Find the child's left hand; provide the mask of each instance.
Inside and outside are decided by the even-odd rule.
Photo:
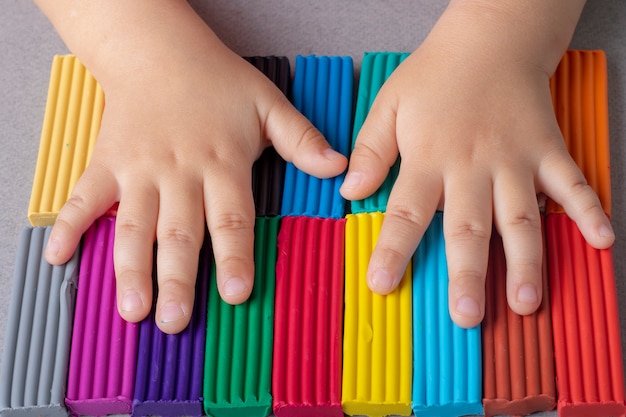
[[[437,209],[444,210],[444,229],[449,275],[449,302],[451,318],[460,326],[471,327],[480,323],[484,314],[484,288],[492,223],[502,236],[507,260],[507,294],[510,307],[519,314],[531,314],[541,303],[542,253],[542,227],[536,194],[544,193],[563,206],[592,246],[604,249],[612,244],[614,235],[597,197],[568,153],[555,118],[549,87],[550,71],[531,55],[523,62],[519,48],[490,48],[491,39],[469,37],[457,43],[449,28],[458,28],[458,16],[447,16],[420,47],[399,66],[381,89],[359,134],[341,194],[350,199],[364,198],[377,190],[400,153],[402,159],[399,175],[389,198],[386,215],[377,245],[371,257],[367,277],[370,288],[379,294],[389,293],[397,286],[410,259]]]

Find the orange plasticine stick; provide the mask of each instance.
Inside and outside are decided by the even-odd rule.
[[[550,82],[551,91],[556,115],[566,146],[572,157],[582,171],[590,185],[598,195],[605,212],[610,216],[611,212],[611,193],[608,122],[608,95],[606,57],[603,51],[583,51],[571,50],[566,52]],[[547,207],[547,213],[563,213],[564,209],[555,202],[550,200]]]

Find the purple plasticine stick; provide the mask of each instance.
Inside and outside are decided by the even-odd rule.
[[[202,390],[206,325],[208,281],[211,268],[211,253],[208,237],[201,251],[196,286],[196,296],[190,324],[181,333],[174,335],[167,335],[159,330],[154,319],[154,311],[140,324],[139,349],[133,404],[133,416],[202,416]]]

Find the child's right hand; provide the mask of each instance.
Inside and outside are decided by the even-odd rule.
[[[265,147],[273,145],[282,157],[312,175],[327,177],[339,174],[347,167],[346,158],[331,149],[319,132],[291,105],[287,99],[262,73],[224,46],[185,1],[150,1],[139,10],[127,10],[122,15],[109,3],[94,6],[99,17],[111,15],[112,32],[103,32],[98,54],[85,53],[87,65],[104,88],[106,101],[99,137],[90,163],[58,217],[52,232],[46,252],[47,260],[56,265],[70,258],[86,228],[119,200],[114,251],[118,307],[122,317],[130,321],[142,320],[151,308],[152,290],[153,242],[158,241],[157,269],[159,293],[156,309],[156,322],[167,333],[179,332],[187,325],[192,310],[199,251],[203,241],[206,220],[211,235],[220,294],[228,303],[240,303],[246,300],[252,289],[254,273],[253,254],[255,212],[251,189],[251,167]],[[66,35],[69,48],[75,47],[79,59],[83,46],[71,35]],[[142,20],[128,27],[116,20],[140,15]],[[140,6],[123,1],[117,8],[136,9]],[[46,10],[54,24],[63,19]]]

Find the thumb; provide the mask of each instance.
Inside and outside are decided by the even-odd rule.
[[[396,161],[398,154],[395,125],[396,115],[394,111],[379,94],[369,112],[356,139],[354,148],[351,154],[349,168],[340,191],[343,197],[350,200],[359,200],[367,197],[376,191],[387,177],[390,168]]]
[[[324,137],[311,123],[304,115],[302,115],[286,98],[282,97],[276,101],[268,115],[265,126],[266,136],[269,137],[278,153],[286,160],[293,163],[299,169],[309,174],[322,178],[327,178],[337,176],[345,170],[347,165],[347,157],[332,149]]]

